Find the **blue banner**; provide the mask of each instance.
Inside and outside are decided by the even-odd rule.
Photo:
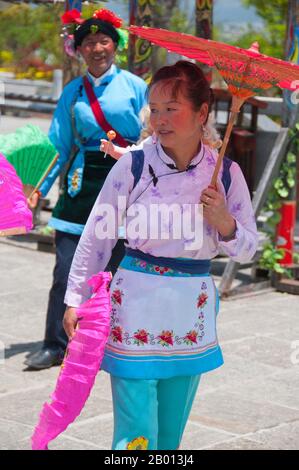
[[[79,11],[82,11],[82,0],[68,0],[69,10],[76,9]]]

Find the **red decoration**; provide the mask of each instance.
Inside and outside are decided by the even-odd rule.
[[[96,18],[103,21],[107,22],[111,24],[116,28],[118,28],[122,26],[122,19],[115,15],[112,11],[105,9],[100,9],[96,11],[95,11],[93,15],[93,18]]]
[[[293,264],[294,242],[294,230],[296,223],[296,201],[283,201],[281,209],[280,208],[281,219],[277,226],[276,233],[276,244],[277,248],[281,248],[285,250],[285,254],[283,259],[278,261],[281,265],[285,266],[289,266]]]
[[[65,12],[61,17],[62,23],[65,24],[70,24],[74,23],[77,24],[81,24],[85,21],[81,16],[81,11],[80,13],[77,9],[73,9]]]

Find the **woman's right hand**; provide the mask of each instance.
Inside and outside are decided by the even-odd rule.
[[[40,196],[40,192],[39,191],[35,191],[31,196],[30,198],[27,198],[27,203],[30,209],[35,209],[38,204]]]
[[[63,322],[63,326],[66,333],[70,342],[74,336],[75,334],[75,329],[76,327],[78,322],[78,318],[76,312],[76,308],[74,307],[67,307],[64,315]]]

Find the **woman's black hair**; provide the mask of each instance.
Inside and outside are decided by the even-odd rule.
[[[199,111],[203,103],[207,103],[209,108],[209,114],[211,110],[214,100],[213,92],[208,83],[203,72],[196,64],[186,60],[181,60],[173,65],[161,67],[154,75],[149,86],[148,93],[154,85],[163,80],[165,87],[171,87],[172,92],[172,96],[176,99],[180,92],[191,102],[195,111]]]

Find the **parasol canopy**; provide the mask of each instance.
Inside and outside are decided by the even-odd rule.
[[[143,27],[133,25],[129,27],[129,32],[143,38],[170,51],[198,61],[216,68],[227,84],[233,98],[230,118],[222,146],[212,179],[211,184],[216,187],[217,177],[233,126],[238,112],[247,98],[260,93],[274,86],[294,90],[298,87],[299,69],[298,65],[259,53],[259,44],[255,41],[249,49],[244,49],[219,42],[196,37],[191,35],[157,28]]]
[[[14,168],[0,152],[0,236],[4,236],[20,234],[24,234],[28,232],[32,229],[32,213],[27,204],[26,198],[23,192],[22,183]]]
[[[111,274],[107,272],[101,272],[96,275],[92,276],[88,283],[92,287],[93,294],[90,299],[83,303],[76,311],[78,318],[78,324],[73,339],[69,342],[66,353],[50,404],[45,403],[40,414],[39,421],[31,438],[33,450],[47,450],[49,442],[66,429],[69,424],[73,422],[80,413],[89,395],[100,367],[110,328],[110,317],[111,305],[108,287],[111,280]]]

